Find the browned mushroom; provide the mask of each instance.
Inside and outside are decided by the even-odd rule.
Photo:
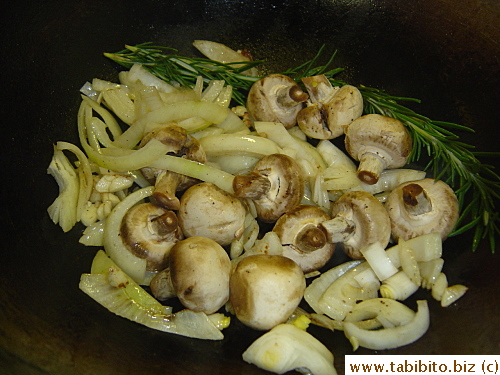
[[[295,261],[301,268],[304,273],[311,272],[317,270],[325,265],[334,253],[335,248],[335,244],[327,241],[326,233],[320,228],[319,224],[330,219],[329,215],[319,207],[310,205],[300,205],[281,216],[277,221],[273,229],[280,239],[283,247],[283,255]]]
[[[353,121],[362,115],[363,107],[363,99],[361,94],[356,87],[349,85],[345,85],[341,87],[333,87],[324,74],[316,76],[301,78],[309,94],[310,101],[307,102],[307,107],[301,110],[297,117],[297,122],[302,131],[309,137],[317,139],[332,139],[344,134],[345,128]]]
[[[249,114],[254,121],[265,121],[282,123],[286,128],[290,128],[296,124],[296,118],[298,113],[303,107],[303,103],[308,99],[308,95],[288,76],[277,74],[272,74],[258,80],[252,85],[247,98],[246,106]]]
[[[168,255],[173,245],[184,237],[179,226],[176,214],[172,211],[150,203],[142,203],[131,208],[124,217],[121,224],[120,233],[123,242],[128,250],[136,256],[142,259],[147,259],[146,270],[151,271],[157,271],[165,268],[168,261]]]
[[[420,235],[431,233],[440,233],[442,240],[446,239],[449,234],[453,229],[458,219],[459,215],[458,200],[452,188],[443,181],[427,178],[422,180],[404,183],[395,188],[389,195],[385,204],[391,220],[392,235],[395,240],[402,239],[407,240]]]
[[[285,322],[297,307],[302,299],[306,284],[304,275],[299,266],[289,258],[278,255],[252,255],[242,259],[231,274],[230,283],[230,302],[237,318],[246,325],[257,330],[267,330],[281,323]]]
[[[368,184],[375,184],[378,180],[381,172],[385,169],[398,168],[405,165],[412,149],[412,141],[408,132],[404,126],[399,120],[389,117],[376,114],[368,114],[360,117],[351,123],[346,129],[345,144],[347,152],[356,160],[360,162],[358,169],[358,178],[362,181]]]
[[[190,187],[182,195],[180,201],[180,207],[178,213],[179,224],[183,232],[186,237],[197,236],[203,236],[211,239],[224,246],[229,244],[236,239],[239,239],[243,235],[246,213],[246,209],[240,200],[213,184],[208,182],[203,182]]]
[[[304,182],[300,165],[292,158],[283,154],[272,154],[262,158],[253,168],[251,173],[244,175],[240,175],[236,176],[233,182],[233,188],[237,197],[252,199],[255,204],[258,217],[265,222],[274,222],[283,214],[300,204],[302,198],[304,193]]]
[[[385,208],[381,202],[371,194],[363,191],[352,191],[344,194],[332,205],[331,215],[332,219],[324,222],[320,224],[327,234],[328,241],[335,243],[341,243],[344,250],[351,258],[360,259],[363,257],[360,251],[361,248],[372,243],[378,242],[385,248],[389,242],[391,234],[391,226],[389,217]]]
[[[206,156],[204,151],[197,140],[193,137],[187,134],[186,130],[179,126],[172,124],[156,128],[144,136],[139,146],[142,147],[152,139],[157,139],[166,145],[171,147],[169,154],[204,163],[206,162]],[[141,169],[144,176],[149,182],[155,184],[155,189],[153,196],[156,203],[168,209],[179,210],[179,200],[176,195],[176,191],[181,191],[186,189],[198,181],[190,177],[169,171],[146,167]]]
[[[229,257],[225,250],[216,242],[206,237],[194,236],[178,242],[171,248],[168,267],[157,274],[152,280],[150,285],[153,295],[160,300],[165,300],[177,296],[184,307],[194,311],[210,314],[220,309],[229,300],[229,281],[231,269],[231,265]]]

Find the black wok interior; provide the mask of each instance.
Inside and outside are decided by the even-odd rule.
[[[241,354],[260,333],[246,328],[234,319],[221,342],[207,342],[157,332],[111,314],[78,289],[80,274],[88,271],[96,249],[78,244],[81,225],[66,234],[49,220],[46,209],[57,195],[57,184],[46,172],[52,153],[52,144],[61,140],[77,143],[76,114],[80,99],[78,88],[94,77],[116,80],[118,69],[101,54],[121,50],[124,45],[150,41],[178,49],[181,54],[196,55],[191,43],[195,38],[221,42],[235,49],[248,48],[256,59],[266,59],[265,68],[270,72],[289,68],[313,57],[323,43],[329,53],[339,50],[334,64],[346,68],[340,78],[353,84],[378,87],[392,94],[421,98],[422,104],[411,104],[411,108],[434,119],[460,123],[475,129],[475,133],[461,135],[481,151],[498,151],[498,136],[500,9],[498,0],[411,0],[338,0],[298,0],[284,1],[262,0],[193,0],[189,1],[51,0],[36,2],[22,0],[4,5],[0,17],[2,102],[1,108],[3,184],[0,221],[3,235],[0,263],[0,373],[30,375],[53,374],[262,374],[267,373],[242,361]],[[414,344],[390,351],[357,350],[358,354],[391,355],[426,354],[500,354],[498,254],[492,255],[487,243],[483,243],[475,253],[470,252],[471,234],[446,240],[444,247],[445,269],[450,284],[463,283],[471,289],[460,301],[444,309],[422,289],[407,302],[413,309],[417,298],[428,298],[431,309],[431,327],[424,337]],[[313,326],[311,330],[334,354],[337,372],[344,373],[344,355],[353,353],[350,345],[341,332],[332,333]],[[485,159],[490,164],[499,165],[498,159]]]

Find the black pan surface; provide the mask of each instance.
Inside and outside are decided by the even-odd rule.
[[[77,143],[76,114],[80,99],[78,90],[84,82],[95,77],[117,80],[117,67],[102,56],[102,52],[116,52],[125,45],[149,41],[177,48],[182,54],[195,55],[191,42],[195,39],[215,40],[234,48],[249,48],[255,58],[267,60],[265,67],[270,72],[292,67],[313,56],[323,43],[329,53],[338,50],[336,64],[346,69],[341,78],[351,83],[381,88],[392,94],[424,99],[411,107],[433,119],[461,123],[475,129],[475,134],[464,134],[464,139],[482,151],[498,151],[498,134],[500,10],[497,0],[340,1],[294,0],[290,1],[198,0],[186,1],[52,0],[36,2],[18,1],[3,6],[0,18],[2,103],[2,199],[0,219],[3,236],[0,265],[0,373],[30,375],[53,374],[261,374],[265,372],[242,361],[241,354],[261,333],[246,328],[234,319],[221,342],[207,342],[156,332],[111,314],[80,291],[77,287],[81,273],[88,272],[96,249],[77,244],[83,227],[77,227],[65,234],[49,220],[46,209],[57,195],[57,185],[46,172],[52,153],[52,145],[59,140]],[[451,284],[462,283],[471,288],[461,300],[444,310],[426,291],[420,291],[407,302],[415,309],[415,299],[428,298],[431,309],[431,327],[422,339],[411,345],[394,350],[377,352],[361,349],[355,353],[376,355],[441,354],[500,354],[498,257],[483,243],[475,254],[470,251],[471,234],[445,241],[445,271]],[[344,355],[353,353],[342,332],[331,333],[314,326],[311,330],[333,352],[338,373],[344,373]],[[488,162],[499,166],[498,159]]]

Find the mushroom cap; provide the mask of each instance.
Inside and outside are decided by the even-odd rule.
[[[346,240],[341,244],[347,255],[354,259],[362,259],[363,257],[359,250],[363,247],[372,243],[379,242],[384,248],[389,244],[391,233],[391,225],[389,217],[383,204],[371,194],[364,191],[352,191],[344,194],[336,201],[332,204],[331,214],[332,218],[340,216],[354,222],[354,230]]]
[[[288,156],[283,154],[272,154],[264,157],[255,164],[252,173],[267,178],[271,184],[266,193],[261,197],[254,200],[258,217],[265,222],[274,222],[283,214],[300,204],[304,193],[304,183],[301,166],[295,160]]]
[[[172,285],[170,277],[170,268],[167,267],[156,274],[152,279],[149,286],[152,294],[156,299],[160,301],[164,301],[171,298],[176,297],[176,293]]]
[[[171,251],[169,259],[170,278],[174,289],[180,301],[185,307],[194,311],[210,314],[220,309],[229,300],[229,281],[231,270],[231,263],[227,253],[217,242],[205,237],[196,236],[187,238],[175,244]]]
[[[345,85],[335,91],[333,96],[327,99],[323,102],[314,102],[300,111],[297,117],[297,122],[302,131],[309,137],[317,139],[331,139],[344,135],[345,127],[350,125],[356,119],[360,117],[363,111],[363,99],[361,93],[356,87],[349,85]],[[307,88],[311,97],[314,97],[311,92],[318,91],[317,87]]]
[[[391,222],[392,236],[396,241],[400,238],[407,240],[424,234],[433,233],[440,233],[443,240],[447,238],[448,234],[452,231],[459,217],[459,207],[457,198],[452,188],[443,181],[427,178],[422,180],[406,182],[395,188],[389,195],[385,203],[385,207],[388,212]],[[413,214],[406,209],[403,199],[403,193],[405,186],[409,186],[413,184],[419,185],[423,190],[430,204],[431,210],[417,215]]]
[[[120,229],[120,234],[125,247],[136,256],[142,259],[147,259],[146,269],[149,271],[157,271],[165,268],[168,261],[168,256],[171,249],[174,244],[183,238],[183,233],[178,225],[178,221],[175,213],[162,207],[149,203],[142,203],[131,208],[123,218]]]
[[[229,244],[234,240],[240,238],[244,230],[246,211],[244,206],[240,200],[213,184],[208,182],[204,182],[192,186],[185,191],[180,199],[180,207],[178,213],[179,224],[183,232],[186,237],[197,236],[203,236],[211,239],[224,246]]]
[[[398,168],[405,165],[412,149],[412,141],[408,132],[404,126],[399,120],[389,117],[376,114],[369,114],[360,117],[353,121],[345,130],[345,141],[346,151],[356,160],[361,161],[366,154],[376,155],[383,163],[383,169]]]
[[[281,323],[285,322],[297,307],[302,299],[306,284],[304,275],[299,266],[289,258],[278,255],[251,255],[241,260],[231,274],[230,283],[230,302],[238,319],[247,326],[259,330],[268,330]]]
[[[283,246],[283,255],[295,261],[300,267],[304,273],[311,272],[317,270],[325,265],[334,253],[335,248],[335,244],[328,242],[326,235],[318,226],[321,222],[331,219],[329,215],[319,207],[310,205],[300,205],[281,216],[277,221],[273,229],[280,239]]]
[[[282,123],[286,128],[290,128],[296,124],[296,118],[298,113],[303,107],[302,103],[306,101],[308,97],[300,88],[294,80],[287,76],[278,74],[271,74],[256,81],[252,86],[248,94],[246,105],[249,114],[254,121],[265,121]]]

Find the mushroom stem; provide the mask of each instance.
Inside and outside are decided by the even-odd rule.
[[[158,175],[156,179],[155,186],[155,190],[153,196],[157,204],[168,209],[173,210],[178,210],[180,206],[180,202],[176,195],[176,191],[181,179],[180,175],[174,172],[166,171],[161,171]]]
[[[403,200],[405,207],[409,214],[414,215],[420,215],[432,211],[432,204],[424,190],[420,184],[412,183],[407,185],[402,188],[402,194]]]
[[[152,233],[156,233],[160,236],[165,236],[171,233],[176,230],[177,230],[178,226],[178,222],[176,214],[172,211],[166,211],[163,215],[151,218],[148,222],[148,224]]]
[[[321,228],[326,234],[327,241],[333,243],[338,243],[347,241],[354,232],[356,227],[355,222],[349,219],[342,215],[338,215],[332,219],[323,222],[319,224],[319,228]]]
[[[361,181],[366,183],[370,185],[377,183],[381,173],[386,167],[384,160],[375,154],[373,153],[364,153],[360,159],[360,163],[358,169],[358,177]]]
[[[243,175],[237,175],[233,180],[233,189],[236,197],[253,199],[253,200],[262,198],[267,194],[271,186],[271,183],[267,177],[266,177],[253,172]]]
[[[297,85],[289,87],[290,86],[283,86],[277,90],[277,102],[284,107],[293,107],[298,105],[303,102],[304,102],[308,99],[308,95]]]
[[[301,230],[297,236],[297,245],[301,251],[306,252],[311,252],[323,248],[327,243],[327,238],[325,233],[322,229],[312,224],[308,225]]]

